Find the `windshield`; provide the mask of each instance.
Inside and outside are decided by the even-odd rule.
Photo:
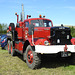
[[[31,24],[32,24],[36,27],[48,27],[52,26],[51,21],[47,20],[31,20]]]

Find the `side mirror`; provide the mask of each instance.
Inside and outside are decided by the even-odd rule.
[[[35,25],[31,24],[30,23],[28,31],[30,36],[31,34],[32,36],[32,30],[34,35],[34,26]]]

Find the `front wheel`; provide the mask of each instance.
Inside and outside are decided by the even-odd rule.
[[[30,45],[28,45],[27,49],[26,47],[26,52],[25,52],[26,54],[25,58],[26,56],[26,62],[29,68],[34,69],[40,68],[39,67],[41,63],[41,55],[36,53]]]

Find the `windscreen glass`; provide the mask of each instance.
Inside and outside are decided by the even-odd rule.
[[[31,20],[31,24],[32,24],[36,27],[51,27],[52,25],[51,21],[47,20]]]

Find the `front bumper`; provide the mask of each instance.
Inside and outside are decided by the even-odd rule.
[[[35,45],[35,52],[37,53],[50,54],[55,54],[60,52],[64,52],[64,49],[65,45],[53,45],[49,46],[39,45]],[[75,53],[75,45],[67,45],[68,50],[67,48],[67,50],[68,52]]]

